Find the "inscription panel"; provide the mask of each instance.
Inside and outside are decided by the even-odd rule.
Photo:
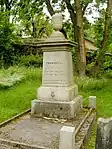
[[[43,78],[42,82],[43,84],[60,85],[66,85],[66,87],[69,83],[69,79],[67,66],[68,66],[67,64],[68,62],[66,58],[66,55],[64,51],[60,52],[52,52],[54,53],[50,52],[45,52],[43,64],[44,64],[43,69]]]

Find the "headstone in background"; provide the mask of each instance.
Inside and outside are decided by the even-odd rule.
[[[112,118],[105,119],[103,118],[99,118],[98,121],[97,135],[96,138],[96,149],[112,149]]]

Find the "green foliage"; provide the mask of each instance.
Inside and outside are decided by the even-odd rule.
[[[0,88],[9,88],[13,86],[21,81],[22,81],[23,77],[24,79],[23,75],[17,74],[19,73],[15,73],[9,76],[4,76],[0,77]]]
[[[105,13],[105,9],[104,8],[101,12],[101,17],[95,22],[94,29],[95,33],[95,37],[97,37],[96,40],[97,47],[100,48],[101,46],[101,42],[103,38],[104,27],[105,15],[106,11]]]
[[[104,63],[102,65],[100,73],[101,76],[104,76],[108,78],[112,78],[112,56],[111,55],[109,56],[105,55],[104,59]]]
[[[52,30],[52,27],[50,23],[49,22],[48,18],[44,15],[42,11],[44,6],[43,2],[39,0],[37,1],[38,0],[31,1],[33,0],[20,0],[15,6],[14,13],[13,11],[14,16],[13,20],[16,24],[16,22],[20,22],[19,25],[16,25],[16,29],[17,33],[21,36],[23,35],[28,36],[30,36],[34,38],[39,38],[37,39],[44,37],[44,38],[50,35]]]
[[[67,35],[67,37],[68,39],[73,41],[73,37],[74,39],[73,34],[74,36],[73,31],[73,25],[72,24],[69,20],[67,21],[64,23],[63,22],[63,27]]]
[[[105,56],[105,61],[104,61],[102,69],[105,71],[112,70],[112,56]]]
[[[112,78],[112,70],[107,70],[105,74],[104,73],[105,77],[110,78]]]
[[[20,43],[20,39],[16,36],[15,36],[14,32],[14,28],[13,24],[9,23],[9,22],[8,18],[7,13],[0,13],[0,67],[10,65],[14,64],[13,63],[15,50],[14,49],[14,44]]]
[[[38,67],[42,67],[43,60],[42,56],[41,56],[37,54],[35,55],[28,55],[20,56],[18,59],[18,60],[17,64],[21,66],[22,66],[31,67],[29,66]]]
[[[98,75],[97,76],[97,77],[102,78],[102,76],[109,78],[112,78],[112,54],[110,53],[105,53],[104,60],[104,61],[100,69],[100,71]],[[98,52],[94,53],[96,52],[92,53],[87,53],[87,62],[86,71],[86,75],[89,76],[90,75],[90,71],[92,67],[93,67],[98,56]]]
[[[24,76],[24,80],[33,80],[40,79],[41,81],[41,76],[42,70],[38,68],[30,67],[25,67],[13,66],[5,70],[6,73],[12,74],[16,73],[20,74]]]
[[[41,69],[34,68],[36,69],[29,67],[30,68],[22,67],[14,66],[16,67],[11,67],[7,69],[1,69],[0,72],[0,89],[6,89],[12,87],[14,87],[14,85],[19,84],[21,82],[23,82],[29,80],[33,80],[40,79],[41,81]]]
[[[77,85],[78,83],[79,88],[84,91],[99,90],[103,88],[107,85],[107,79],[98,79],[86,77],[85,78],[81,78],[75,77],[75,81]]]

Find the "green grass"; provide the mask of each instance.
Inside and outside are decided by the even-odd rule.
[[[32,100],[36,98],[36,89],[40,86],[41,82],[41,70],[37,69],[32,69],[30,68],[25,70],[25,68],[24,67],[24,72],[22,67],[21,70],[17,70],[19,71],[23,71],[24,74],[26,73],[26,76],[24,80],[22,80],[22,82],[13,86],[13,87],[6,89],[8,88],[2,89],[0,91],[0,122],[1,122],[21,112],[25,110],[26,109],[30,108],[31,103],[31,99]]]
[[[95,90],[87,89],[89,90],[78,89],[80,90],[80,94],[81,94],[86,98],[90,96],[96,96],[97,98],[97,111],[98,117],[105,117],[103,118],[111,117],[112,115],[112,79],[109,79],[104,87],[102,85],[102,89],[98,90],[93,89]]]
[[[86,89],[80,86],[80,94],[84,96],[84,98],[88,99],[89,96],[96,96],[97,98],[97,118],[100,117],[106,118],[111,117],[112,117],[112,79],[107,80],[104,84],[105,85],[101,87],[103,88],[97,89],[91,89],[91,86],[87,86],[89,87],[87,88]],[[96,130],[96,127],[95,127],[92,133],[92,136],[86,148],[84,149],[94,149],[95,147]],[[91,83],[94,84],[94,81],[90,83],[91,85]]]

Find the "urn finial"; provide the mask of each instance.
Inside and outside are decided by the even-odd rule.
[[[62,29],[63,18],[61,13],[55,13],[52,17],[53,28],[54,30],[59,31]]]

